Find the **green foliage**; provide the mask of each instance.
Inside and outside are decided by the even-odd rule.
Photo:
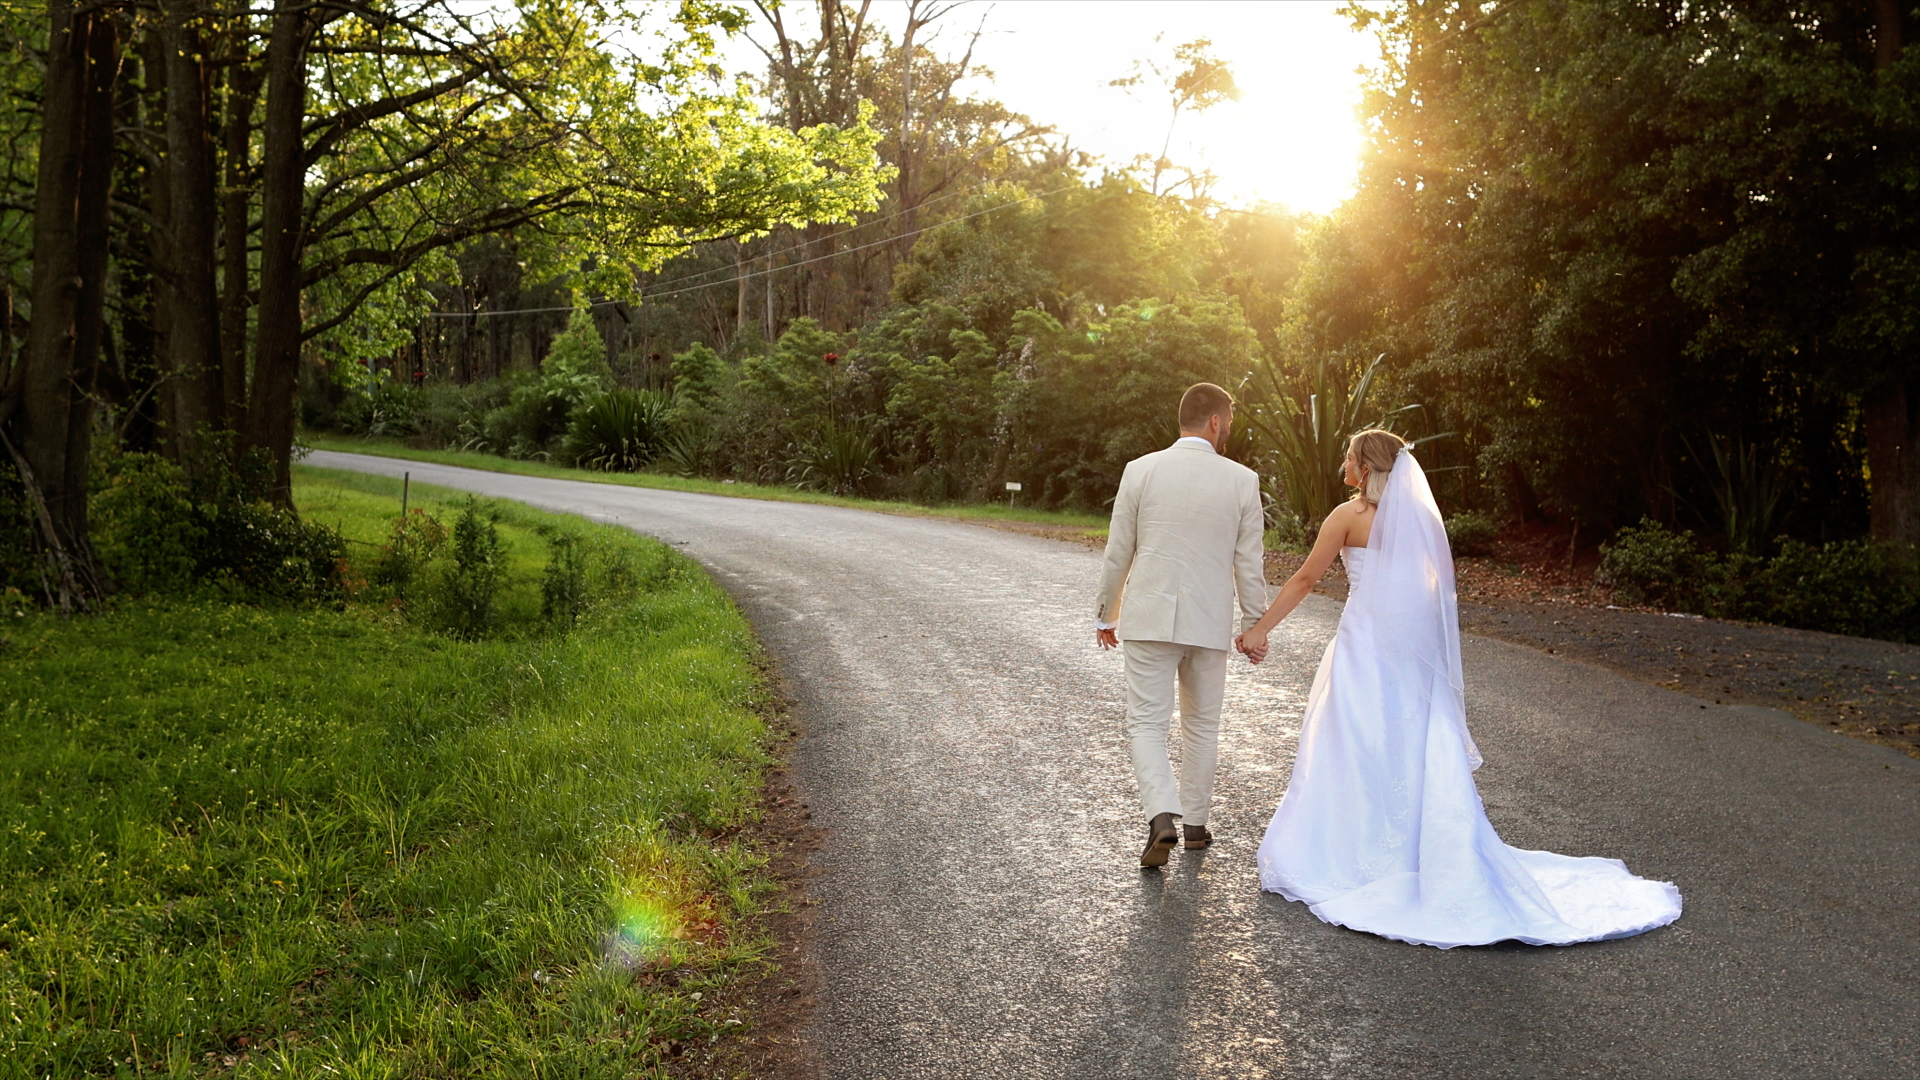
[[[1450,548],[1454,555],[1470,556],[1484,554],[1487,545],[1501,530],[1498,522],[1491,513],[1470,510],[1446,516],[1445,528]]]
[[[1915,581],[1911,552],[1904,557],[1884,546],[1868,541],[1836,541],[1818,545],[1787,539],[1770,559],[1737,549],[1722,553],[1706,548],[1691,533],[1675,531],[1645,519],[1639,525],[1622,529],[1611,543],[1603,545],[1602,575],[1625,600],[1717,617],[1753,619],[1809,629],[1911,641],[1920,639],[1920,584]]]
[[[506,574],[496,514],[469,495],[452,529],[447,551],[451,561],[436,580],[431,599],[431,618],[443,629],[469,641],[485,636],[495,623],[495,602]]]
[[[716,422],[738,377],[727,361],[704,343],[697,342],[672,358],[672,402],[669,421],[676,430],[694,427],[710,427]]]
[[[179,466],[154,454],[128,454],[101,460],[106,483],[96,485],[89,507],[96,551],[119,587],[135,593],[178,593],[200,579],[201,547],[206,531],[205,517],[191,496],[186,478]]]
[[[587,574],[580,544],[572,535],[556,534],[551,539],[550,557],[542,576],[541,587],[543,620],[564,631],[575,627],[588,602]]]
[[[550,350],[541,365],[541,379],[544,392],[572,404],[579,404],[605,391],[612,384],[612,373],[605,359],[606,346],[588,310],[576,310],[571,314],[567,328],[552,339]]]
[[[1720,470],[1684,468],[1687,432],[1740,430],[1782,465],[1778,506],[1806,536],[1854,535],[1867,527],[1860,397],[1914,373],[1913,279],[1884,271],[1920,251],[1920,218],[1909,195],[1920,159],[1920,50],[1876,71],[1873,6],[1853,3],[1692,5],[1524,0],[1489,9],[1409,2],[1352,7],[1355,21],[1380,33],[1384,65],[1363,106],[1372,134],[1355,197],[1314,234],[1281,340],[1287,365],[1324,351],[1395,355],[1395,395],[1428,403],[1440,424],[1461,430],[1475,499],[1506,491],[1519,511],[1607,527],[1670,508],[1674,494],[1703,509],[1719,503]],[[1739,545],[1772,542],[1753,505],[1731,531]]]
[[[592,399],[573,413],[561,457],[577,467],[599,471],[639,471],[660,453],[670,434],[670,406],[665,396],[657,392],[616,389]]]
[[[372,584],[387,589],[395,600],[404,602],[422,568],[445,552],[448,539],[447,529],[425,509],[415,508],[394,519],[388,536],[369,566],[368,581]]]
[[[787,468],[788,482],[794,486],[844,496],[857,496],[869,485],[876,473],[877,452],[870,432],[853,424],[828,423],[814,436],[796,446]]]
[[[1351,435],[1369,428],[1391,428],[1396,418],[1419,407],[1410,405],[1383,413],[1372,413],[1369,397],[1386,356],[1380,355],[1354,377],[1341,362],[1323,355],[1304,368],[1295,380],[1287,380],[1273,365],[1257,365],[1247,387],[1247,400],[1235,416],[1255,430],[1277,466],[1280,489],[1291,512],[1314,528],[1346,498],[1342,469]]]
[[[38,532],[25,490],[16,471],[9,466],[0,465],[0,590],[17,590],[23,594],[43,595],[44,584],[41,575],[41,566],[35,555]]]
[[[1718,513],[1714,523],[1731,547],[1744,552],[1759,553],[1776,537],[1788,480],[1776,458],[1761,458],[1761,448],[1737,436],[1726,441],[1709,434],[1707,441],[1713,468],[1707,477]]]
[[[299,599],[333,595],[343,586],[344,542],[337,531],[266,502],[271,477],[262,455],[246,455],[236,464],[222,443],[207,442],[190,459],[191,471],[155,455],[106,453],[95,456],[101,471],[90,504],[96,549],[106,569],[122,587],[137,593],[177,594],[203,584],[248,596]]]
[[[359,607],[232,604],[214,599],[127,601],[105,615],[76,620],[8,611],[10,644],[0,663],[0,995],[0,1059],[11,1076],[110,1076],[151,1070],[299,1076],[465,1076],[543,1074],[586,1076],[664,1075],[673,1043],[703,1042],[727,1030],[700,1010],[757,957],[741,923],[762,889],[752,855],[725,835],[752,815],[766,758],[749,629],[721,591],[681,557],[630,532],[517,509],[503,528],[517,580],[538,580],[537,526],[566,531],[620,555],[640,582],[581,614],[581,633],[528,640],[456,642]],[[295,482],[301,504],[370,543],[385,534],[398,491],[355,479],[324,483],[302,469]]]

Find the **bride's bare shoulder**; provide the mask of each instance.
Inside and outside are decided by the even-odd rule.
[[[1357,497],[1341,506],[1347,514],[1347,546],[1366,547],[1370,534],[1370,529],[1377,507],[1363,499]]]

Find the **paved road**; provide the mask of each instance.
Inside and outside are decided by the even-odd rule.
[[[820,856],[822,1006],[811,1030],[830,1076],[862,1080],[917,1077],[1920,1077],[1920,762],[1759,709],[1720,707],[1520,647],[1472,637],[1464,643],[1471,725],[1488,762],[1478,776],[1489,814],[1507,841],[1522,846],[1621,857],[1639,874],[1678,882],[1687,911],[1676,925],[1633,939],[1555,949],[1507,945],[1439,952],[1333,928],[1257,887],[1253,852],[1286,782],[1312,665],[1334,629],[1338,605],[1316,595],[1285,625],[1260,670],[1236,661],[1230,680],[1212,852],[1179,854],[1164,873],[1137,869],[1140,824],[1120,728],[1124,696],[1118,658],[1093,649],[1088,619],[1098,556],[1070,545],[960,523],[539,479],[317,452],[310,464],[399,475],[616,522],[683,547],[734,593],[791,679],[808,733],[794,751],[797,778],[831,837]]]

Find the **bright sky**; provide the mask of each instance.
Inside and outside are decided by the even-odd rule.
[[[1135,96],[1106,84],[1131,72],[1135,58],[1156,57],[1168,68],[1173,46],[1200,38],[1211,39],[1215,55],[1229,63],[1243,98],[1179,118],[1169,155],[1174,162],[1209,167],[1222,178],[1215,196],[1241,206],[1265,200],[1316,213],[1331,210],[1351,194],[1361,137],[1356,112],[1362,79],[1357,70],[1377,61],[1377,46],[1336,14],[1339,3],[1304,0],[974,0],[942,19],[933,48],[955,58],[984,15],[986,29],[974,57],[996,74],[993,84],[975,89],[1067,134],[1074,145],[1117,165],[1160,150],[1172,109],[1156,89],[1139,88]],[[897,39],[906,4],[900,0],[876,0],[871,16],[890,28]],[[758,71],[763,62],[751,45],[739,41],[726,49],[729,67]]]

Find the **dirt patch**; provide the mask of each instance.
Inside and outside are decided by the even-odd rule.
[[[804,1080],[821,1075],[821,1061],[804,1033],[817,1002],[819,979],[813,951],[814,922],[817,900],[810,895],[807,883],[818,873],[809,860],[823,845],[830,832],[813,823],[810,807],[783,766],[768,771],[763,791],[764,816],[741,833],[749,848],[768,856],[767,872],[775,888],[762,910],[737,930],[748,938],[762,937],[771,943],[759,966],[710,999],[704,1014],[713,1017],[747,1017],[746,1029],[707,1046],[690,1048],[673,1063],[672,1076],[687,1078],[786,1078]],[[778,734],[770,752],[784,762],[801,730],[792,720],[791,701],[783,695],[769,706],[769,727]],[[769,663],[762,666],[768,684],[778,686],[778,676]]]
[[[1104,549],[1105,539],[1084,527],[1022,522],[956,518],[949,519],[1003,531],[1014,532],[1076,544],[1092,550]]]

